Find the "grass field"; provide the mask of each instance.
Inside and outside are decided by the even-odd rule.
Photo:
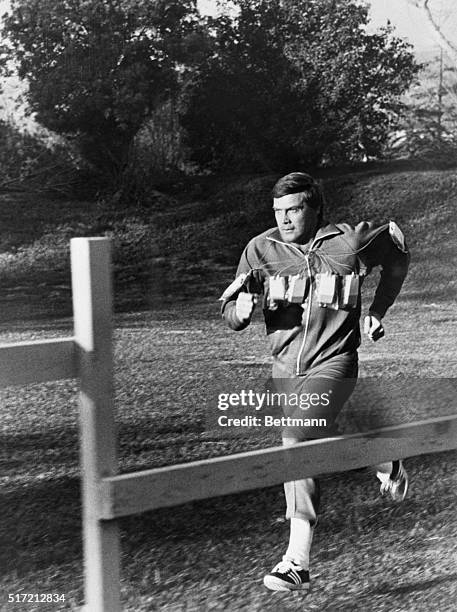
[[[115,341],[116,399],[121,471],[127,471],[275,445],[279,434],[222,436],[207,426],[208,397],[241,381],[246,388],[268,377],[269,358],[260,317],[242,334],[231,333],[220,323],[216,298],[232,274],[243,242],[269,224],[267,193],[275,177],[248,177],[231,181],[189,186],[184,195],[157,196],[155,207],[115,212],[106,204],[31,201],[21,196],[2,195],[0,205],[1,236],[0,279],[2,283],[0,341],[63,336],[71,331],[67,244],[72,235],[107,233],[113,236],[117,302]],[[281,486],[156,511],[122,520],[122,592],[124,609],[132,612],[196,610],[263,611],[291,610],[442,612],[454,610],[457,591],[456,452],[410,459],[407,464],[413,486],[405,503],[396,506],[379,498],[375,477],[368,471],[344,473],[323,478],[322,512],[314,543],[311,572],[313,589],[309,596],[269,594],[260,581],[282,553],[287,537]],[[77,381],[66,381],[0,390],[1,440],[2,520],[0,524],[1,610],[71,610],[82,603],[82,577],[77,425]],[[386,319],[387,338],[377,344],[361,346],[361,376],[388,379],[404,376],[431,381],[456,377],[455,220],[457,172],[451,170],[392,173],[371,172],[325,178],[332,220],[394,217],[407,234],[414,260],[402,295]],[[456,412],[456,405],[438,405],[429,396],[407,415],[392,407],[375,418],[387,424]],[[66,593],[66,604],[7,605],[8,592]],[[349,431],[362,417],[345,413],[342,423]]]

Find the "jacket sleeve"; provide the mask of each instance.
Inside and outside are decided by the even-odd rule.
[[[227,323],[230,328],[236,331],[240,331],[249,325],[250,320],[241,322],[236,315],[236,300],[240,292],[245,291],[259,294],[263,292],[263,285],[261,277],[261,272],[255,250],[251,241],[244,250],[241,256],[236,273],[236,278],[243,274],[248,275],[244,285],[237,290],[229,297],[222,302],[221,313],[223,318]]]
[[[391,233],[388,224],[377,226],[371,223],[363,222],[356,226],[355,231],[359,257],[369,272],[373,267],[380,266],[381,270],[380,278],[373,301],[368,312],[382,318],[394,302],[400,291],[407,274],[410,259],[410,255],[405,243],[402,247]]]

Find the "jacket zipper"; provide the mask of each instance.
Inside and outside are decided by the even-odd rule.
[[[296,250],[301,255],[305,255],[305,258],[307,266],[307,271],[310,283],[308,299],[308,305],[306,317],[304,336],[297,356],[296,365],[296,376],[300,375],[300,361],[306,342],[309,328],[310,316],[311,312],[313,291],[312,278],[309,260],[309,254],[311,253],[314,246],[317,241],[323,238],[320,236],[314,238],[309,250],[307,254],[305,254],[293,245],[282,242],[270,237],[268,239]]]
[[[316,237],[313,241],[306,257],[307,270],[310,284],[309,288],[308,301],[308,305],[306,318],[305,329],[303,340],[298,353],[296,363],[296,376],[300,375],[300,362],[302,354],[304,350],[307,338],[309,327],[310,317],[312,304],[313,294],[313,284],[310,266],[309,261],[309,256],[312,251],[314,246],[316,242]]]
[[[313,285],[311,276],[311,272],[309,262],[309,253],[306,257],[306,261],[309,280],[310,286],[309,284],[308,304],[306,318],[305,329],[302,343],[299,350],[297,357],[296,366],[296,375],[300,375],[300,362],[307,338],[309,326],[311,310],[313,290]]]

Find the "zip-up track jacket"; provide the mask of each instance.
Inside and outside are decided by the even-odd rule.
[[[223,317],[231,328],[238,331],[245,328],[250,322],[241,323],[236,315],[235,301],[240,291],[262,294],[266,330],[270,343],[275,365],[287,376],[305,375],[312,368],[335,356],[356,351],[361,341],[359,323],[361,309],[360,288],[364,278],[375,266],[381,266],[381,275],[369,312],[382,318],[397,297],[407,273],[409,257],[406,247],[391,233],[389,223],[378,227],[369,222],[363,222],[354,227],[348,224],[326,225],[318,230],[314,238],[306,245],[301,245],[282,242],[278,228],[268,230],[250,241],[242,254],[236,275],[249,274],[245,285],[231,295],[223,302],[222,309]],[[319,300],[319,279],[323,273],[329,273],[341,280],[345,276],[353,274],[357,276],[359,285],[356,300],[351,307],[338,306],[338,297],[336,307],[324,307]],[[299,274],[309,279],[302,303],[291,303],[286,300],[272,301],[269,296],[271,277],[290,277]]]

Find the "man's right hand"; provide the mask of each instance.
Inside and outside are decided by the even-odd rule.
[[[258,300],[258,295],[244,292],[241,292],[238,296],[236,302],[236,315],[239,321],[243,323],[250,320]]]

